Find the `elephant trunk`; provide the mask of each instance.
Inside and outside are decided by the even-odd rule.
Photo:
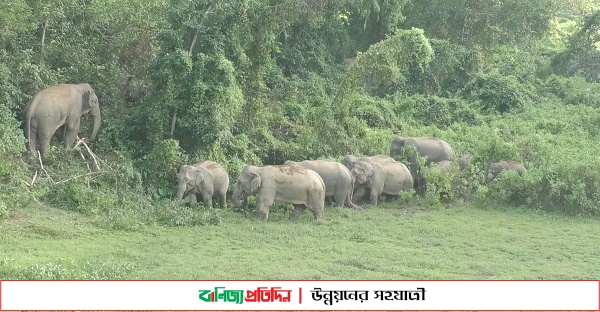
[[[91,114],[93,117],[93,126],[92,135],[91,133],[90,141],[94,141],[97,135],[100,125],[101,121],[101,117],[100,110],[98,106],[94,106],[96,107],[92,108]]]
[[[243,196],[241,197],[237,197],[233,198],[234,206],[239,209],[244,208],[247,206],[247,196]]]
[[[236,188],[233,193],[232,198],[234,206],[239,209],[247,206],[247,196],[244,196],[238,188]]]
[[[179,203],[182,201],[183,197],[184,196],[186,191],[186,187],[185,183],[179,183],[178,188],[176,200],[177,203]]]

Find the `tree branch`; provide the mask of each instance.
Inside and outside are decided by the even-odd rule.
[[[177,112],[174,112],[172,120],[171,129],[170,133],[171,137],[173,137],[175,128]]]
[[[48,19],[46,19],[45,23],[44,21],[42,36],[41,43],[40,54],[39,65],[41,66],[43,62],[44,49],[45,43],[46,30],[48,25]]]
[[[211,10],[212,8],[212,4],[211,4],[204,13],[202,18],[200,21],[200,22],[197,27],[196,32],[193,39],[188,52],[189,52],[190,55],[192,55],[193,49],[200,35],[201,30],[201,26],[204,24],[204,20],[205,20],[208,14]]]

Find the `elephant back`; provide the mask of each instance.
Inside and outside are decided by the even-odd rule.
[[[219,188],[229,184],[229,178],[228,174],[224,168],[218,163],[213,161],[208,160],[206,161],[200,162],[192,166],[201,167],[205,169],[210,172],[213,176],[214,184],[215,184],[215,188]]]
[[[455,157],[455,153],[450,145],[445,141],[437,138],[431,137],[419,137],[412,140],[407,141],[407,143],[415,146],[419,155],[427,157],[426,164],[437,163],[445,160],[452,161]]]

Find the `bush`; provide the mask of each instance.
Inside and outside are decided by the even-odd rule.
[[[138,167],[140,167],[145,185],[148,191],[157,198],[172,198],[175,194],[176,176],[180,166],[188,162],[184,152],[179,146],[178,141],[171,139],[162,140],[148,155],[142,157],[138,162]]]
[[[441,98],[436,96],[426,97],[419,95],[415,95],[407,98],[395,98],[395,103],[394,110],[396,114],[404,119],[412,119],[417,125],[434,125],[439,128],[444,129],[456,123],[462,123],[473,126],[482,124],[482,121],[476,109],[473,108],[471,104],[464,100],[459,98]]]
[[[477,74],[473,81],[466,85],[461,92],[462,96],[471,101],[477,102],[484,113],[498,113],[502,114],[522,109],[525,105],[531,101],[528,95],[528,91],[524,88],[516,77],[511,75],[501,75],[497,70],[493,70],[484,74],[483,72]]]
[[[584,78],[576,76],[569,78],[555,75],[551,75],[545,82],[543,90],[556,96],[566,104],[575,105],[582,105],[596,108],[600,108],[600,90],[597,83],[589,83]]]
[[[391,105],[388,101],[365,96],[357,95],[350,99],[350,115],[366,122],[367,126],[372,128],[391,129],[398,129],[398,116],[394,112]]]

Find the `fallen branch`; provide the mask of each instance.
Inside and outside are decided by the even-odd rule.
[[[96,168],[96,171],[100,171],[101,170],[96,157],[84,140],[83,140],[77,136],[78,141],[75,147],[76,149],[80,144],[84,146],[89,154],[92,158]],[[85,158],[81,152],[80,153],[83,159],[85,159]],[[88,168],[89,170],[89,165]]]
[[[32,179],[31,183],[27,183],[28,186],[30,186],[34,184],[37,179],[38,175],[38,172],[37,169]]]
[[[41,156],[41,152],[39,150],[38,152],[38,157],[39,163],[43,172],[48,176],[48,178],[54,182],[54,181],[50,175],[48,173],[44,167]]]
[[[75,176],[72,177],[55,183],[55,184],[59,184],[64,183],[77,178],[83,177],[87,177],[92,175],[99,174],[107,173],[109,171],[94,171],[96,172],[92,172],[85,174],[83,174]]]

